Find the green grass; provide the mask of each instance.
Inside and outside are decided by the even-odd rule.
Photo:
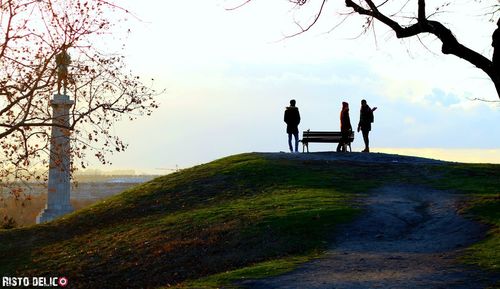
[[[258,279],[282,274],[298,267],[299,265],[318,257],[322,255],[318,253],[312,253],[308,255],[289,257],[263,262],[240,269],[213,275],[192,281],[188,281],[172,288],[175,289],[194,288],[203,289],[217,289],[222,287],[228,289],[236,289],[239,287],[236,282],[252,279]]]
[[[339,161],[306,161],[278,159],[259,154],[243,154],[225,158],[153,180],[51,223],[0,232],[0,273],[4,276],[46,276],[63,275],[69,278],[72,288],[156,288],[174,285],[180,288],[207,288],[230,287],[232,282],[248,278],[257,278],[282,273],[312,258],[319,256],[334,235],[337,225],[348,222],[361,212],[355,199],[379,186],[396,183],[426,184],[467,194],[473,199],[466,212],[497,227],[490,232],[489,239],[470,248],[473,259],[466,261],[496,270],[500,257],[485,263],[487,254],[498,254],[499,219],[498,210],[499,166],[386,164]]]
[[[449,189],[466,194],[470,197],[470,201],[462,208],[462,213],[492,226],[487,235],[486,239],[468,248],[462,259],[465,263],[479,266],[494,271],[500,271],[500,165],[478,164],[456,164],[444,167],[440,167],[439,172],[444,175],[434,186],[444,189]]]
[[[488,234],[486,239],[470,247],[463,259],[466,263],[478,265],[489,270],[500,271],[500,192],[494,196],[484,196],[474,200],[465,210],[466,213],[470,214],[492,226],[492,228]]]

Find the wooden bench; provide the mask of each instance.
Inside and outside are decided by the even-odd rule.
[[[303,145],[303,153],[305,148],[307,148],[307,152],[309,152],[309,146],[308,148],[309,143],[339,143],[342,137],[340,132],[316,131],[312,131],[308,130],[303,132],[303,136],[301,141]],[[349,137],[348,142],[349,149],[352,153],[351,144],[354,139],[354,133],[353,131]]]

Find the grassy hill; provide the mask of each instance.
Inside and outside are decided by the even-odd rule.
[[[500,165],[478,165],[437,162],[380,154],[346,154],[343,158],[326,160],[314,153],[306,157],[287,154],[262,154],[255,153],[232,156],[155,179],[51,223],[10,230],[0,230],[0,276],[68,276],[71,288],[166,288],[174,285],[180,288],[216,288],[242,278],[252,278],[281,273],[320,254],[335,233],[336,225],[349,221],[362,211],[358,206],[358,199],[377,187],[391,183],[416,184],[456,191],[470,196],[468,203],[464,204],[463,212],[492,225],[487,239],[471,247],[464,256],[463,262],[479,265],[489,270],[500,270]]]

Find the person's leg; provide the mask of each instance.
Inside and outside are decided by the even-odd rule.
[[[298,152],[298,143],[299,141],[298,136],[298,132],[297,132],[293,134],[295,141],[295,152]]]
[[[337,152],[341,152],[344,151],[344,132],[341,132],[341,138],[339,142],[336,150]]]
[[[343,145],[341,140],[338,144],[337,148],[336,149],[337,152],[341,152],[342,147]]]
[[[342,147],[342,151],[345,152],[347,151],[347,145],[349,141],[349,136],[350,132],[349,131],[345,131],[343,132],[342,133],[342,143],[343,143]]]
[[[369,152],[369,130],[362,130],[363,138],[365,145],[365,150],[363,151],[368,152]]]
[[[292,133],[288,133],[288,141],[290,152],[293,152],[292,141]]]

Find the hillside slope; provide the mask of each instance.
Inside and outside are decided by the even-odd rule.
[[[48,224],[0,232],[0,273],[4,276],[67,276],[72,288],[156,288],[171,285],[278,259],[278,263],[262,263],[268,266],[255,271],[251,277],[277,273],[320,252],[334,236],[337,225],[348,222],[361,212],[357,200],[376,188],[393,183],[423,185],[441,189],[452,189],[470,196],[470,205],[463,209],[494,225],[488,239],[472,248],[465,261],[498,271],[500,246],[499,227],[500,166],[455,164],[422,159],[381,154],[347,154],[323,153],[294,155],[288,154],[262,154],[254,153],[233,156],[164,176],[128,190],[116,196]],[[213,284],[241,277],[241,272],[235,271],[234,277],[223,276]],[[293,256],[308,256],[299,259]]]

